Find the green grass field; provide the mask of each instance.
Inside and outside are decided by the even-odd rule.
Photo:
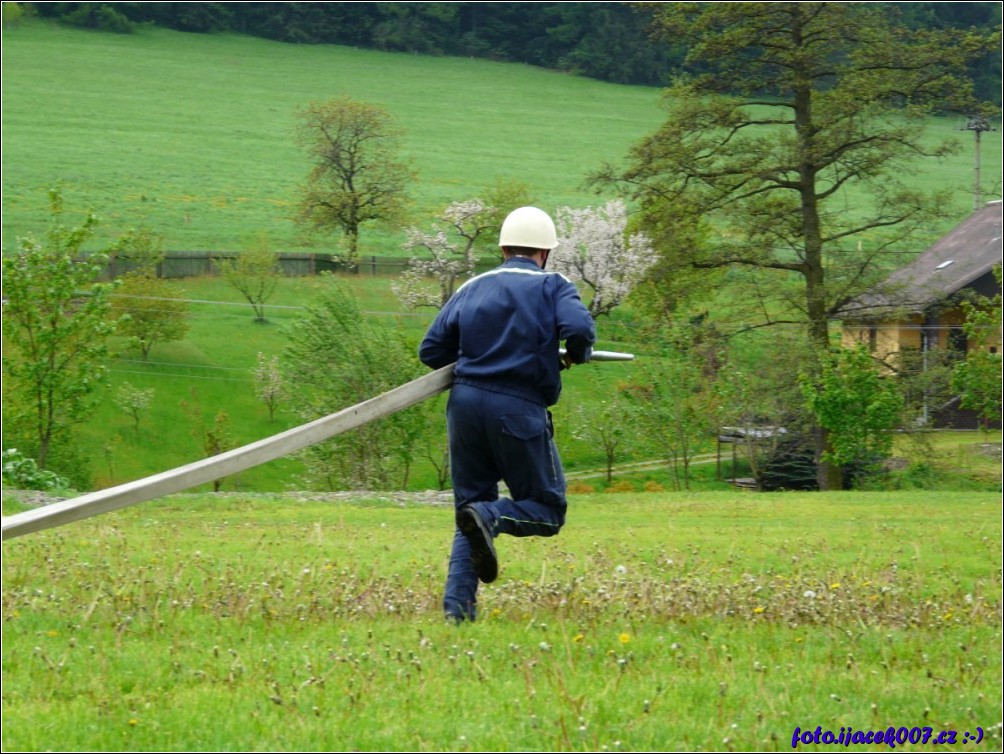
[[[235,35],[201,35],[145,27],[132,36],[98,33],[37,22],[3,30],[2,61],[3,249],[12,250],[16,236],[43,230],[47,217],[46,188],[64,181],[68,209],[94,208],[103,219],[101,238],[110,239],[128,227],[145,226],[162,235],[170,250],[234,250],[252,233],[268,230],[277,250],[332,250],[335,238],[305,238],[290,221],[297,187],[309,166],[290,138],[297,107],[344,94],[385,106],[407,132],[406,151],[420,175],[413,192],[415,223],[424,226],[449,202],[475,197],[499,179],[516,179],[531,187],[535,200],[547,209],[600,203],[582,184],[585,176],[606,161],[620,162],[631,145],[655,130],[662,120],[659,89],[613,85],[521,65],[378,52],[333,46],[297,46]],[[959,138],[964,149],[948,160],[917,162],[916,183],[954,189],[959,220],[972,208],[973,145],[959,118],[931,118],[927,139]],[[986,199],[1001,196],[1001,139],[984,137],[982,155]],[[363,230],[361,254],[400,255],[402,229]],[[933,229],[931,240],[958,221]]]
[[[420,175],[414,188],[415,222],[425,226],[448,202],[475,197],[497,179],[520,179],[550,208],[592,201],[581,185],[585,175],[605,160],[618,160],[631,144],[659,124],[658,89],[612,85],[520,65],[386,53],[331,46],[296,46],[234,35],[200,35],[145,28],[135,35],[100,34],[37,22],[3,31],[3,247],[10,249],[16,235],[43,228],[47,210],[44,190],[57,179],[66,182],[68,207],[92,206],[105,218],[104,233],[143,224],[164,235],[168,249],[235,249],[253,231],[268,230],[279,250],[296,250],[306,243],[289,219],[297,187],[309,166],[291,139],[297,108],[343,94],[386,107],[407,132],[405,148]],[[399,253],[402,233],[364,233],[362,253]]]
[[[261,497],[180,495],[4,543],[3,742],[4,750],[226,750],[791,751],[793,730],[908,728],[957,731],[957,746],[903,745],[896,750],[994,751],[1001,748],[1001,522],[998,495],[946,493],[765,494],[729,493],[573,496],[568,526],[554,540],[500,538],[501,579],[481,591],[482,621],[457,628],[442,624],[439,603],[453,516],[449,507],[398,503],[377,497],[337,503]],[[961,743],[981,728],[983,743]]]

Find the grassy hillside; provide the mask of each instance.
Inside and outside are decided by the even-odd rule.
[[[449,508],[374,498],[329,502],[268,497],[180,495],[3,543],[3,745],[5,751],[791,751],[794,729],[929,731],[955,730],[955,746],[897,744],[895,751],[999,751],[1001,746],[1001,524],[999,495],[963,493],[731,494],[574,496],[567,525],[558,538],[499,539],[501,578],[480,591],[481,622],[460,627],[443,624],[439,608],[453,517]],[[798,750],[833,751],[834,746],[798,745]]]
[[[234,249],[251,232],[267,229],[280,250],[329,249],[333,239],[304,239],[289,220],[297,185],[309,167],[290,137],[298,106],[344,94],[385,106],[407,131],[407,153],[420,175],[413,192],[415,223],[424,224],[447,202],[474,197],[498,179],[517,179],[532,187],[537,201],[546,208],[593,203],[598,199],[582,189],[582,177],[605,161],[620,161],[631,144],[655,129],[662,119],[658,89],[613,85],[515,64],[386,53],[332,46],[297,46],[235,35],[197,35],[150,28],[129,36],[65,28],[39,21],[3,30],[2,64],[3,249],[10,250],[16,236],[45,227],[45,188],[64,180],[69,209],[94,208],[105,220],[102,231],[107,237],[129,226],[144,225],[165,236],[167,249]],[[959,138],[964,150],[948,161],[918,161],[916,181],[955,188],[958,220],[972,209],[973,158],[971,134],[960,132],[964,120],[931,118],[929,139]],[[988,199],[1000,195],[1001,147],[999,135],[985,134],[982,158]],[[362,253],[394,254],[403,240],[398,230],[364,232]]]
[[[660,121],[657,89],[617,86],[520,65],[385,53],[332,46],[299,46],[234,35],[199,35],[147,28],[134,35],[102,34],[36,22],[2,32],[3,245],[9,249],[15,235],[38,228],[44,219],[45,188],[58,179],[67,182],[69,206],[92,205],[107,220],[105,230],[143,223],[164,234],[170,249],[233,249],[245,233],[268,228],[280,248],[295,249],[304,243],[288,219],[296,187],[309,167],[290,137],[297,107],[343,94],[385,106],[407,132],[406,149],[420,175],[413,193],[416,221],[424,222],[449,201],[474,197],[497,179],[517,179],[531,186],[546,206],[581,205],[591,198],[580,188],[584,175],[604,160],[614,160]],[[365,234],[364,253],[395,252],[400,237]]]

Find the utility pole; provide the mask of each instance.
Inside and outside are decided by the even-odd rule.
[[[993,130],[990,126],[987,118],[980,116],[972,116],[964,129],[973,131],[975,138],[975,175],[974,198],[974,210],[978,211],[982,207],[981,194],[981,166],[980,159],[981,133]]]

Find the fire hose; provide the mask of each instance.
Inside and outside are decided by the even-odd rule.
[[[452,385],[454,365],[451,364],[362,402],[311,422],[238,448],[151,476],[89,493],[3,518],[1,537],[5,540],[116,510],[213,481],[271,461],[402,410],[445,391]],[[590,361],[621,361],[634,359],[632,354],[605,351],[593,351]]]

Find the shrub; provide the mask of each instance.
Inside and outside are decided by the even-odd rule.
[[[127,17],[107,4],[83,3],[78,9],[62,17],[61,21],[69,25],[123,34],[133,33],[135,26]]]
[[[3,481],[16,489],[44,490],[67,489],[70,485],[68,480],[52,471],[40,469],[34,459],[23,455],[15,447],[3,451]]]
[[[607,487],[604,492],[610,493],[631,492],[635,492],[635,487],[630,481],[622,480]]]

